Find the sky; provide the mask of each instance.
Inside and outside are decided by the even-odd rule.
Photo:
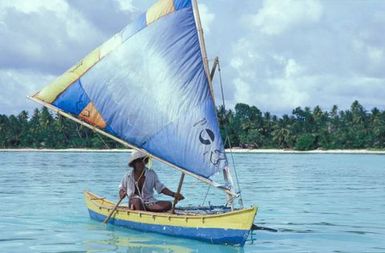
[[[319,105],[323,110],[330,110],[333,105],[337,105],[340,109],[348,109],[353,101],[357,100],[368,110],[374,107],[385,109],[385,1],[333,0],[245,0],[241,1],[229,0],[200,0],[199,6],[205,37],[207,51],[210,64],[217,55],[220,59],[226,104],[229,109],[237,103],[245,103],[257,106],[260,110],[278,114],[290,113],[294,108]],[[147,9],[155,0],[0,0],[0,114],[17,114],[23,110],[31,110],[38,106],[25,98],[39,90],[76,63],[88,53],[119,31]],[[220,101],[220,88],[218,74],[214,79],[214,86],[216,101]]]

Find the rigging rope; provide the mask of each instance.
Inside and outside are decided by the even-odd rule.
[[[107,144],[99,133],[95,131],[93,131],[95,134],[96,132],[96,134],[103,143],[107,148],[108,149],[110,149],[110,146]]]
[[[107,149],[110,149],[110,146],[106,143],[102,137],[97,131],[93,130],[91,131],[95,134],[96,134],[97,137],[101,140],[105,147],[107,147]],[[77,124],[76,125],[76,130],[78,135],[80,139],[84,139],[84,137],[82,136],[80,131],[83,127],[83,125]],[[85,139],[88,140],[89,138],[88,133],[87,135],[87,131],[86,133],[85,131],[86,135]]]
[[[204,204],[206,201],[207,197],[209,193],[209,191],[211,187],[211,185],[209,185],[206,193],[203,201],[201,206],[204,206]]]
[[[240,187],[238,174],[236,169],[234,157],[233,155],[231,142],[229,137],[226,125],[224,123],[224,129],[226,137],[225,140],[225,145],[226,143],[226,139],[229,145],[230,153],[232,161],[234,172],[236,178],[236,182],[238,190],[239,198],[239,203],[242,208],[243,208],[243,200]],[[218,69],[220,86],[221,90],[222,104],[224,113],[226,113],[226,109],[224,97],[223,86],[222,80],[221,69],[219,61],[219,58],[218,60]],[[226,206],[228,204],[227,202]]]

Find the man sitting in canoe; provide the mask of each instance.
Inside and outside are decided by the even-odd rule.
[[[128,166],[134,168],[124,176],[119,187],[120,188],[119,193],[121,199],[127,195],[129,199],[129,208],[135,210],[143,210],[155,212],[164,212],[170,210],[173,204],[169,201],[159,201],[154,198],[154,188],[159,194],[161,193],[176,198],[177,201],[184,199],[182,194],[173,192],[163,185],[159,180],[155,171],[146,167],[149,160],[148,156],[142,152],[137,151],[132,154],[128,163]]]

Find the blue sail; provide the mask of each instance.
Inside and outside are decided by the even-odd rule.
[[[228,166],[216,116],[216,108],[210,91],[208,77],[205,70],[191,1],[161,0],[135,21],[89,55],[46,88],[34,96],[39,99],[51,104],[125,141],[130,144],[143,149],[155,156],[202,177],[208,178]]]

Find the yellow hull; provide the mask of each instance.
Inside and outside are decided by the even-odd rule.
[[[177,236],[191,238],[208,241],[215,243],[220,243],[244,245],[249,233],[257,211],[256,207],[226,212],[226,213],[200,215],[192,214],[184,214],[156,213],[152,212],[131,210],[126,207],[119,207],[111,218],[109,223],[143,231],[148,231]],[[87,207],[89,211],[91,218],[102,221],[107,217],[115,205],[114,203],[110,201],[89,192],[85,192],[84,194]]]

